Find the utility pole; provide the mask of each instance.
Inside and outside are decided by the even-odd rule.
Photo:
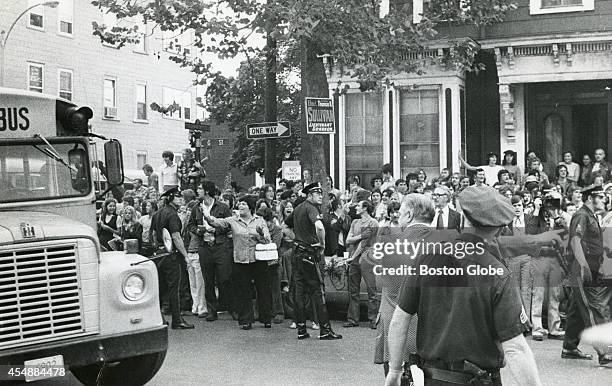
[[[265,64],[266,77],[264,101],[265,117],[266,122],[277,122],[277,116],[277,41],[272,35],[276,25],[276,16],[269,11],[275,0],[268,0],[267,24],[266,33],[267,31],[266,44],[266,66]],[[276,141],[279,139],[265,139],[265,183],[275,185],[278,166],[276,160]]]

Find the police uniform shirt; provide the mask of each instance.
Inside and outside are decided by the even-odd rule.
[[[287,222],[288,225],[293,225],[295,236],[295,241],[304,245],[310,245],[318,243],[319,241],[317,237],[315,224],[317,220],[322,220],[322,216],[319,209],[309,201],[305,201],[296,207]]]
[[[585,258],[591,271],[598,272],[603,258],[603,237],[601,228],[595,214],[585,204],[573,215],[570,225],[570,240],[575,236],[579,236]]]
[[[404,311],[410,314],[418,314],[417,339],[417,352],[425,361],[434,361],[453,362],[467,360],[484,369],[497,369],[504,366],[504,354],[500,343],[511,339],[526,331],[527,316],[522,307],[518,289],[513,283],[510,272],[495,256],[485,249],[484,253],[468,255],[461,259],[447,255],[422,255],[417,258],[415,275],[408,276],[402,287],[397,305]],[[419,275],[421,264],[430,268],[454,267],[463,269],[463,275]],[[467,266],[502,268],[503,275],[478,275],[468,274]],[[483,239],[471,234],[461,234],[453,243],[484,243]]]
[[[171,235],[176,232],[180,233],[182,228],[182,223],[180,218],[176,210],[173,206],[168,204],[161,210],[155,214],[152,220],[151,229],[155,231],[158,243],[158,245],[163,245],[163,229],[166,228]]]

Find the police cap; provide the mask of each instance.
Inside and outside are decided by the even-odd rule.
[[[501,227],[510,224],[514,216],[514,208],[510,203],[508,199],[502,195],[495,189],[491,187],[482,185],[484,186],[470,186],[464,189],[458,196],[459,202],[464,214],[474,226],[491,227]]]
[[[165,197],[176,196],[180,196],[180,192],[178,187],[174,187],[164,192],[160,197]]]
[[[307,195],[307,194],[312,193],[321,193],[324,191],[323,190],[318,182],[314,182],[310,184],[303,188],[302,192]]]
[[[606,193],[601,185],[590,185],[582,190],[583,200],[585,200],[589,197],[595,195],[602,195]]]

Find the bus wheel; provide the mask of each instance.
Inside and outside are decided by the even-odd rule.
[[[123,359],[117,362],[109,362],[104,365],[96,364],[70,369],[74,376],[82,383],[87,386],[103,385],[132,386],[141,386],[147,383],[158,371],[163,363],[166,355],[166,351],[134,357]]]

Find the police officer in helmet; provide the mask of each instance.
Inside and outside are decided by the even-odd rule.
[[[322,216],[319,208],[322,203],[323,191],[319,183],[313,183],[306,186],[302,192],[308,197],[298,205],[293,212],[286,220],[287,225],[293,228],[295,233],[295,247],[293,267],[293,276],[295,283],[295,319],[297,326],[299,341],[310,337],[306,329],[305,320],[306,316],[305,297],[310,297],[316,308],[320,325],[319,340],[330,340],[341,339],[342,336],[334,332],[329,321],[324,295],[323,280],[319,267],[325,246],[325,230],[322,221]]]
[[[407,276],[400,293],[389,331],[390,370],[385,385],[400,385],[402,375],[403,345],[412,315],[418,313],[417,336],[417,349],[422,374],[416,368],[414,372],[424,376],[424,385],[501,385],[500,368],[506,365],[509,374],[517,385],[541,385],[534,357],[523,335],[526,329],[527,317],[522,305],[518,288],[514,286],[510,272],[501,261],[496,240],[504,226],[510,223],[514,216],[513,206],[493,188],[484,185],[468,187],[457,196],[465,217],[473,226],[466,227],[464,233],[452,237],[434,231],[425,241],[443,243],[450,242],[455,252],[451,254],[446,247],[421,254],[416,257],[416,274]],[[437,269],[449,268],[447,274]],[[423,271],[422,266],[436,270]],[[458,253],[461,247],[465,254]],[[467,254],[469,244],[473,246]]]
[[[152,220],[151,229],[151,239],[155,248],[156,252],[161,253],[165,252],[163,245],[163,230],[166,229],[171,235],[174,249],[170,255],[162,258],[158,265],[158,271],[159,275],[164,277],[168,285],[170,309],[172,316],[171,329],[194,329],[193,325],[188,323],[182,319],[180,312],[180,297],[179,290],[182,279],[182,272],[179,259],[187,259],[187,253],[181,235],[182,223],[177,211],[179,207],[180,193],[177,186],[163,193],[161,197],[164,199],[164,208],[155,214]]]

